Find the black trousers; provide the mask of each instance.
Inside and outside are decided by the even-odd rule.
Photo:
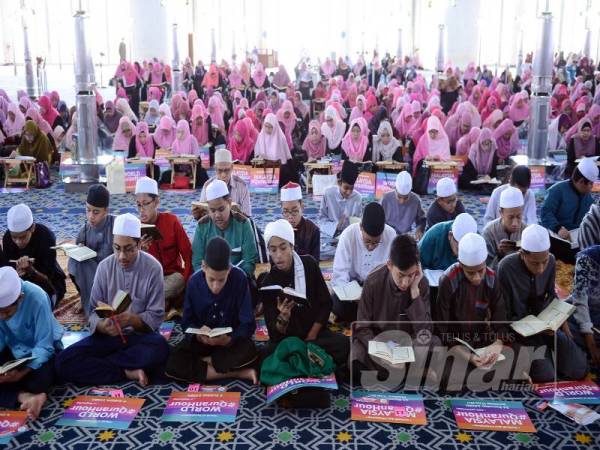
[[[185,339],[175,346],[171,348],[171,352],[167,362],[166,373],[170,377],[195,383],[202,383],[206,381],[208,363],[201,359],[210,355],[215,372],[225,373],[250,366],[257,358],[257,351],[253,341],[249,338],[243,337],[233,338],[230,346],[211,346],[200,343],[193,335],[191,339]]]
[[[44,393],[48,393],[52,387],[55,381],[54,362],[54,356],[37,369],[30,371],[28,374],[16,383],[0,383],[0,407],[11,409],[17,406],[18,393],[22,392],[26,392],[34,394]],[[11,351],[7,349],[0,354],[0,365],[15,359]]]

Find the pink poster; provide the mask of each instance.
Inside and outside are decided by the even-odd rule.
[[[386,192],[390,192],[395,190],[395,182],[397,175],[396,173],[384,172],[377,172],[376,177],[376,199],[380,200]]]
[[[376,181],[376,177],[374,173],[365,172],[361,172],[358,176],[354,186],[355,191],[360,193],[364,198],[369,199],[373,199],[375,196]]]
[[[439,180],[443,178],[450,178],[454,180],[455,184],[459,183],[458,182],[458,172],[456,167],[431,167],[429,180],[428,185],[427,194],[435,194],[436,185]]]

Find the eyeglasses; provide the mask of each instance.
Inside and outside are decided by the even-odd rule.
[[[284,208],[282,211],[283,216],[295,217],[301,214],[301,210],[297,208],[296,208],[289,210]]]
[[[137,202],[137,208],[140,209],[148,209],[154,202],[154,200],[150,200],[152,201],[144,202]]]

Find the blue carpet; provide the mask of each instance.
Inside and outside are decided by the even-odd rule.
[[[214,449],[257,450],[261,449],[316,450],[349,449],[359,450],[376,449],[415,449],[444,450],[470,448],[480,450],[507,449],[537,449],[576,450],[600,448],[600,425],[580,426],[553,411],[538,412],[534,407],[537,401],[531,395],[523,402],[537,430],[536,434],[462,431],[457,428],[450,408],[445,398],[433,398],[425,400],[428,426],[401,426],[350,421],[348,385],[333,394],[330,408],[322,410],[286,410],[266,405],[264,389],[238,381],[227,383],[228,390],[242,392],[241,405],[236,422],[232,424],[162,424],[160,418],[168,397],[173,390],[185,390],[187,386],[175,383],[149,386],[143,389],[132,383],[121,385],[126,395],[146,399],[144,407],[129,430],[117,431],[55,426],[69,400],[88,391],[70,385],[55,387],[39,420],[30,425],[30,430],[14,439],[5,448],[18,449],[104,449],[108,450],[131,449]],[[0,230],[6,230],[6,212],[10,206],[24,201],[32,207],[36,220],[46,224],[55,231],[59,240],[74,238],[84,221],[84,194],[66,194],[59,183],[49,189],[0,194]],[[160,194],[162,208],[178,215],[191,238],[195,224],[189,212],[191,202],[200,194],[164,192]],[[274,195],[253,197],[253,215],[260,227],[279,217],[278,197]],[[112,213],[135,212],[133,194],[112,196]],[[480,224],[485,208],[478,195],[463,195],[462,199],[468,212],[474,215]],[[306,202],[306,216],[313,218],[318,214],[318,203],[309,198]],[[181,337],[177,328],[171,339],[171,344]],[[489,395],[495,398],[507,398],[508,393]],[[428,206],[433,197],[425,196],[424,207]]]

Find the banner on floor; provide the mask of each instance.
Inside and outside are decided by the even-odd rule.
[[[61,339],[62,345],[63,343],[63,348],[67,348],[72,345],[82,340],[90,335],[89,331],[65,331]]]
[[[263,194],[274,194],[278,193],[280,170],[279,168],[252,168],[250,172],[250,193]]]
[[[27,418],[27,411],[0,411],[0,445],[8,444],[13,437],[27,430],[26,424]]]
[[[63,416],[56,424],[60,426],[75,426],[87,428],[120,429],[128,429],[130,425],[139,412],[145,400],[136,398],[120,398],[100,396],[78,396],[74,400],[70,407],[65,411]]]
[[[386,192],[390,192],[395,190],[395,182],[397,177],[397,173],[385,172],[379,171],[376,175],[376,191],[375,195],[376,199],[380,200]]]
[[[591,404],[600,404],[600,388],[594,381],[563,381],[559,382],[552,382],[534,385],[534,392],[538,395],[547,400],[572,403]]]
[[[139,179],[146,176],[146,164],[130,163],[125,163],[125,188],[126,192],[134,192],[137,181]]]
[[[451,399],[451,406],[457,424],[460,429],[480,431],[532,432],[537,432],[521,402],[517,401],[493,401],[479,400]]]
[[[230,423],[235,421],[240,401],[240,392],[173,392],[168,401],[161,420],[164,422],[209,422]]]
[[[376,179],[374,173],[366,172],[360,172],[354,186],[354,190],[362,195],[363,199],[370,200],[375,198]]]
[[[267,326],[264,317],[263,317],[256,319],[256,327],[253,339],[258,342],[265,342],[269,340],[269,335]]]
[[[329,376],[321,378],[293,378],[279,384],[267,387],[267,404],[272,402],[284,395],[292,391],[302,388],[310,387],[313,388],[319,388],[337,390],[338,386],[334,374],[329,375]]]
[[[160,325],[159,329],[159,333],[168,341],[170,338],[174,328],[175,324],[174,322],[164,322]]]
[[[536,194],[541,194],[545,192],[546,170],[546,166],[536,165],[529,166],[531,173],[531,183],[529,189]]]
[[[208,146],[202,146],[204,147],[199,147],[200,158],[201,162],[201,167],[205,169],[209,169],[210,167],[210,147]]]
[[[358,391],[352,395],[351,420],[362,421],[394,423],[412,425],[427,425],[425,409],[422,396],[415,394],[399,394],[383,392]]]
[[[430,169],[430,175],[428,183],[427,192],[429,194],[435,194],[437,183],[440,179],[445,178],[449,178],[453,180],[456,185],[458,182],[458,170],[456,166],[431,166]]]

